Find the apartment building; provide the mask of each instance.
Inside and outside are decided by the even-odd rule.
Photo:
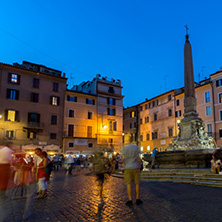
[[[143,153],[151,152],[154,146],[158,147],[159,151],[164,151],[172,141],[173,138],[176,137],[179,132],[178,128],[178,124],[183,117],[184,111],[184,88],[172,90],[156,97],[145,101],[135,106],[124,109],[124,116],[123,120],[124,124],[124,146],[131,142],[139,145]],[[215,147],[220,147],[222,143],[222,74],[221,70],[211,75],[209,79],[206,79],[195,84],[195,92],[197,100],[197,112],[199,113],[199,117],[205,122],[205,129],[208,134],[214,138]],[[134,136],[135,133],[138,134],[138,136]]]
[[[60,71],[41,65],[23,61],[22,64],[15,63],[12,65],[0,63],[0,140],[0,144],[4,144],[8,142],[13,142],[15,148],[24,150],[31,153],[35,147],[40,147],[48,151],[57,152],[61,150],[62,143],[64,102],[66,87],[66,80],[65,75]]]
[[[122,137],[123,129],[122,131],[123,123],[123,103],[122,88],[120,80],[109,79],[106,77],[102,77],[98,73],[95,78],[91,81],[84,82],[78,85],[73,86],[72,89],[74,91],[94,95],[96,95],[95,103],[96,111],[96,127],[94,127],[96,130],[96,147],[108,147],[115,152],[119,152],[122,147]]]
[[[97,147],[97,96],[92,94],[85,93],[72,90],[67,90],[66,93],[64,109],[64,117],[63,140],[63,152],[67,154],[82,155],[88,155],[92,154]]]

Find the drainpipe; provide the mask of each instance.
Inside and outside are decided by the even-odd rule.
[[[216,120],[215,105],[215,100],[214,91],[213,82],[210,83],[212,89],[212,93],[213,103],[213,111],[214,125],[214,138],[216,146],[217,146],[216,130]]]
[[[138,147],[139,144],[138,138],[139,136],[139,108],[138,107],[140,106],[136,106],[136,132],[137,136],[136,141]]]

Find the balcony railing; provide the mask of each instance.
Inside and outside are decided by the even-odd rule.
[[[37,129],[43,129],[44,127],[44,123],[30,122],[28,122],[27,125],[24,126],[24,128]]]

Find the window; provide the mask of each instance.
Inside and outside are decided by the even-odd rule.
[[[209,136],[212,136],[212,124],[207,124],[207,131]]]
[[[205,92],[205,103],[211,102],[210,101],[210,92],[208,91],[209,92]]]
[[[130,123],[130,129],[133,128],[132,125],[132,123]]]
[[[176,105],[179,106],[180,104],[180,100],[178,98],[176,101]]]
[[[53,82],[53,92],[58,92],[59,88],[59,83]]]
[[[171,137],[173,136],[173,128],[168,128],[168,136]]]
[[[219,132],[219,137],[222,138],[222,129],[220,129]]]
[[[51,125],[57,125],[57,115],[51,115]]]
[[[31,102],[33,102],[38,103],[39,101],[39,94],[37,93],[31,93]]]
[[[74,143],[73,142],[69,142],[68,145],[68,147],[73,148],[74,147]]]
[[[137,125],[135,121],[134,123],[134,127],[135,129]]]
[[[143,151],[143,147],[141,145],[140,150]]]
[[[143,111],[143,106],[140,106],[140,111]]]
[[[12,130],[6,130],[5,134],[6,138],[10,139],[14,139],[14,131]]]
[[[107,98],[107,104],[110,105],[115,105],[116,104],[116,100],[113,98]]]
[[[172,94],[168,95],[168,101],[171,101],[172,99],[172,95],[170,95]]]
[[[171,117],[172,115],[172,109],[169,109],[168,112],[168,117]]]
[[[57,134],[55,133],[50,133],[50,140],[56,140],[57,138]]]
[[[212,107],[208,106],[206,108],[206,113],[207,117],[209,115],[211,115],[211,108]]]
[[[220,110],[219,113],[219,117],[222,122],[222,110]]]
[[[68,110],[68,117],[74,118],[74,110]]]
[[[147,145],[147,151],[150,151],[150,145]]]
[[[108,108],[107,110],[108,114],[108,115],[115,116],[115,108],[113,109]]]
[[[181,110],[177,110],[179,111],[175,111],[175,117],[180,117],[181,115]]]
[[[114,121],[113,124],[113,131],[117,131],[117,121]]]
[[[56,96],[51,96],[51,103],[50,104],[55,106],[59,106],[60,98]]]
[[[33,78],[33,88],[35,88],[39,89],[39,85],[40,81],[38,78]]]
[[[136,117],[135,116],[135,111],[131,111],[133,112],[130,112],[130,118]]]
[[[114,88],[113,87],[109,87],[108,92],[110,93],[114,93]]]
[[[28,131],[27,134],[27,138],[32,139],[36,139],[37,137],[37,132]]]
[[[88,148],[93,148],[93,143],[88,143]]]
[[[20,75],[12,73],[9,73],[8,76],[8,82],[14,84],[18,84],[19,86],[20,82]]]
[[[135,137],[134,138],[134,134],[131,134],[130,137],[130,142],[133,142]]]
[[[88,119],[92,119],[92,112],[88,111]]]
[[[36,113],[28,113],[28,123],[36,123],[36,124],[40,123],[40,114]]]
[[[144,119],[140,118],[140,124],[143,124],[143,120]]]
[[[150,140],[150,134],[148,132],[146,135],[146,139],[147,141]]]
[[[19,91],[17,90],[11,89],[7,89],[7,94],[6,98],[15,100],[19,100]]]
[[[93,138],[92,137],[92,126],[87,126],[87,137]]]
[[[145,117],[145,123],[148,123],[149,121],[149,117],[147,117],[149,116]]]
[[[148,104],[145,104],[145,109],[148,109],[149,108]]]
[[[112,144],[113,144],[113,138],[109,138],[109,143]]]
[[[156,140],[158,136],[157,135],[157,130],[156,132],[152,132],[152,137],[153,141],[155,138]]]
[[[86,99],[86,104],[95,105],[95,100],[93,99]]]
[[[216,79],[216,87],[222,86],[222,79],[218,79],[217,81]]]
[[[218,103],[222,103],[222,93],[221,93],[219,94],[218,95]]]
[[[19,122],[19,112],[14,110],[5,110],[5,121],[15,121]]]
[[[67,95],[67,101],[73,102],[77,102],[77,98],[78,97],[74,96]]]
[[[154,116],[154,121],[158,120],[157,119],[157,113],[155,113]]]
[[[140,141],[143,141],[143,135],[140,135]]]
[[[73,137],[74,135],[74,125],[70,124],[68,124],[68,135],[69,137]]]

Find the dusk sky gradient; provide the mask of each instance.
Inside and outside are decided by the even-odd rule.
[[[201,80],[219,70],[222,65],[222,17],[221,13],[222,5],[222,0],[210,1],[191,0],[185,1],[171,0],[167,1],[163,0],[152,1],[148,0],[68,0],[60,1],[56,0],[20,1],[12,0],[10,1],[1,1],[0,26],[0,62],[11,64],[15,62],[22,63],[23,60],[47,66],[65,72],[68,79],[69,86],[79,84],[83,81],[92,80],[98,73],[109,78],[120,79],[122,83],[124,99],[123,101],[124,107],[132,106],[170,90],[184,86],[184,62],[183,51],[185,40],[185,29],[184,25],[188,24],[193,56],[194,75],[195,81],[199,81],[198,73]]]

